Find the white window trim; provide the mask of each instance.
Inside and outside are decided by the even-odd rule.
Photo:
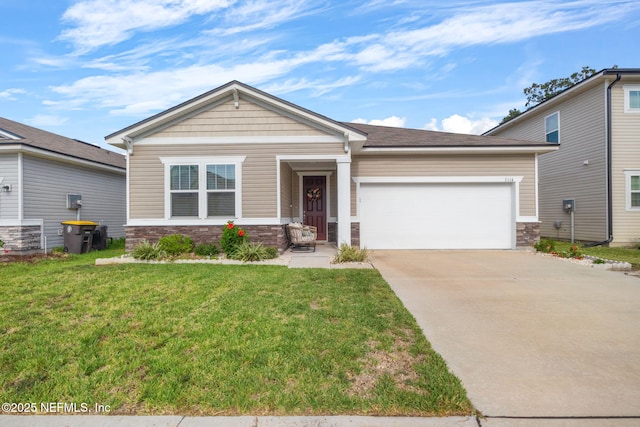
[[[640,211],[640,206],[635,207],[631,205],[631,176],[640,176],[640,169],[636,169],[632,170],[630,169],[624,171],[625,175],[625,189],[626,211]]]
[[[624,86],[623,84],[624,94],[624,112],[627,113],[640,113],[640,108],[630,108],[630,92],[633,91],[640,91],[640,85],[635,85],[625,84]]]
[[[560,144],[561,137],[560,134],[560,126],[561,128],[560,121],[560,115],[559,111],[556,111],[546,116],[545,115],[544,122],[545,142],[555,144]],[[557,115],[557,120],[558,124],[557,128],[558,138],[558,142],[556,143],[547,141],[547,135],[553,132],[547,132],[547,119],[553,115]]]
[[[188,220],[196,220],[203,221],[215,219],[207,217],[207,197],[203,197],[208,193],[206,183],[206,166],[211,165],[230,164],[235,166],[235,177],[236,181],[235,198],[235,214],[232,219],[237,219],[242,217],[242,164],[245,160],[247,156],[217,156],[213,157],[159,157],[164,166],[164,193],[165,201],[164,205],[165,215],[165,220],[178,222]],[[199,187],[198,192],[199,196],[198,217],[171,217],[171,205],[170,172],[171,166],[177,166],[179,165],[198,165],[199,177]]]

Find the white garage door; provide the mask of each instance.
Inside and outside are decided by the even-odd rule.
[[[511,249],[515,226],[514,223],[511,185],[502,183],[424,183],[414,184],[400,183],[386,184],[362,183],[360,187],[360,244],[370,249]]]

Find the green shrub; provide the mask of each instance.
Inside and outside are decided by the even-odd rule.
[[[267,247],[265,248],[266,252],[266,259],[274,259],[279,257],[279,252],[277,248],[273,247]]]
[[[178,256],[183,254],[192,252],[194,244],[191,238],[187,236],[180,234],[173,234],[171,235],[165,236],[159,239],[158,243],[160,249],[170,256]]]
[[[144,239],[143,241],[134,248],[131,255],[136,259],[145,260],[158,260],[163,258],[167,255],[160,247],[159,243],[152,244]]]
[[[606,261],[600,258],[597,258],[592,261],[593,264],[605,264],[606,262]]]
[[[367,260],[368,256],[368,250],[365,248],[360,249],[360,248],[351,246],[346,244],[342,244],[339,248],[335,261],[339,263],[350,262],[363,262]]]
[[[264,247],[262,243],[251,243],[246,241],[237,246],[232,254],[232,258],[245,262],[252,261],[261,261],[268,258],[268,252],[266,247]]]
[[[221,247],[223,251],[229,258],[233,258],[234,253],[238,247],[249,240],[245,230],[236,226],[232,221],[228,221],[224,228],[220,242]]]
[[[562,258],[573,258],[582,259],[582,255],[580,251],[578,249],[577,245],[574,245],[570,247],[568,251],[564,251],[555,253],[554,254]]]
[[[555,241],[554,241],[550,239],[542,239],[542,240],[534,245],[534,247],[537,251],[547,253],[555,252],[556,248],[555,247]]]
[[[194,250],[194,254],[198,256],[209,257],[213,258],[218,256],[219,250],[215,243],[204,243],[196,246]]]

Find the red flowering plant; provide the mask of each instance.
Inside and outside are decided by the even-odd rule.
[[[226,254],[227,258],[231,258],[233,254],[242,243],[248,241],[248,236],[245,230],[237,226],[231,220],[226,223],[224,227],[220,241],[220,245],[225,254]]]

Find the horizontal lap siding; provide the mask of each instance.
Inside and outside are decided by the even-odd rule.
[[[417,177],[428,176],[524,176],[520,186],[520,216],[535,216],[535,174],[534,157],[531,153],[526,155],[456,155],[426,156],[410,155],[381,157],[361,156],[355,157],[352,166],[352,175],[356,177],[387,177],[406,176]],[[354,191],[352,195],[352,214],[355,215],[357,196]]]
[[[626,194],[625,169],[633,169],[640,170],[640,113],[624,113],[624,84],[640,84],[640,79],[633,80],[625,79],[614,86],[612,93],[612,144],[613,148],[612,167],[613,204],[614,208],[613,225],[614,245],[628,245],[637,244],[640,240],[640,211],[626,211]]]
[[[247,101],[240,99],[240,107],[236,109],[232,100],[181,122],[153,135],[155,137],[182,137],[186,136],[199,137],[274,136],[315,136],[326,135],[322,131]]]
[[[17,220],[19,216],[18,211],[18,201],[20,196],[19,189],[18,166],[18,154],[2,154],[0,157],[0,175],[3,179],[1,185],[12,185],[12,191],[8,192],[0,193],[0,221],[5,220]]]
[[[277,181],[276,156],[303,155],[344,154],[342,143],[235,144],[205,145],[188,145],[188,137],[183,144],[149,146],[145,145],[136,147],[130,159],[130,214],[132,219],[164,219],[164,167],[158,158],[163,157],[204,157],[227,156],[247,156],[242,166],[242,218],[275,218],[277,214]],[[283,209],[282,215],[289,215]]]
[[[268,138],[304,136],[304,137],[327,136],[325,132],[253,103],[241,97],[237,110],[232,98],[193,117],[185,119],[150,136],[154,138],[174,138],[175,145],[136,145],[130,160],[130,215],[132,219],[164,219],[164,167],[158,157],[239,156],[247,156],[242,168],[242,218],[275,218],[277,214],[277,174],[281,172],[283,191],[291,193],[291,185],[296,185],[287,166],[281,167],[281,171],[277,171],[276,155],[344,154],[342,143],[277,143],[189,145],[189,137],[229,138],[238,137]],[[280,208],[283,216],[290,215],[291,194],[282,197]]]
[[[558,111],[560,118],[560,150],[539,156],[539,215],[541,222],[541,236],[568,239],[571,235],[570,216],[562,210],[563,199],[576,199],[576,209],[574,217],[576,239],[588,241],[604,240],[606,236],[606,164],[605,149],[606,143],[605,120],[604,85],[598,85],[558,105],[540,109],[537,114],[495,136],[541,141],[545,140],[544,117]],[[561,221],[560,229],[553,226],[556,221]]]
[[[82,194],[83,205],[79,211],[81,219],[98,222],[108,226],[108,235],[114,237],[124,237],[124,225],[126,221],[125,175],[92,169],[86,169],[78,166],[25,155],[23,156],[24,190],[24,219],[44,219],[45,229],[49,248],[63,245],[63,237],[58,235],[58,231],[61,227],[60,221],[76,219],[77,210],[66,209],[66,193]]]

